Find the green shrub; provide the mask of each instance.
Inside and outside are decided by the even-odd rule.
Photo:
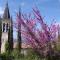
[[[11,51],[8,49],[10,49],[8,41],[6,41],[5,46],[5,52],[9,53],[7,52]]]

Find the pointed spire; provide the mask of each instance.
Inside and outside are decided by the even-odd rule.
[[[5,19],[10,19],[10,16],[8,4],[7,2],[4,12],[3,17]]]
[[[21,18],[21,6],[19,9],[18,15],[19,13],[19,18]]]

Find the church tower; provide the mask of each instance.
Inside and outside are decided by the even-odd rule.
[[[9,46],[10,44],[13,49],[13,31],[12,20],[10,16],[9,10],[8,3],[7,3],[5,8],[2,20],[2,30],[1,43],[1,53],[4,53],[5,51],[5,46],[6,42],[9,42],[10,43]],[[12,38],[12,39],[11,40],[11,38]]]

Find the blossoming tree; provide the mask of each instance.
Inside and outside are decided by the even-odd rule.
[[[51,42],[55,41],[54,42],[56,41],[56,34],[58,30],[57,28],[59,27],[54,24],[56,23],[51,24],[50,26],[45,23],[41,15],[39,10],[35,8],[33,8],[34,19],[32,16],[31,18],[31,15],[26,16],[26,15],[21,14],[21,19],[20,17],[17,13],[17,17],[15,27],[17,28],[16,24],[19,24],[21,27],[21,24],[24,28],[19,30],[20,33],[21,31],[22,37],[23,37],[28,41],[26,43],[30,45],[32,49],[40,55],[47,55],[48,53],[46,52],[51,51],[52,47],[51,43],[52,44]],[[39,28],[37,28],[37,24],[39,27]],[[39,29],[40,27],[43,29]],[[38,25],[39,22],[40,25]]]

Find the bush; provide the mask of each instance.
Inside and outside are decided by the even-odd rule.
[[[6,41],[5,46],[5,52],[9,53],[10,52],[9,48],[10,49],[8,41]]]
[[[11,55],[7,53],[4,53],[0,55],[1,60],[12,60],[12,56]]]

